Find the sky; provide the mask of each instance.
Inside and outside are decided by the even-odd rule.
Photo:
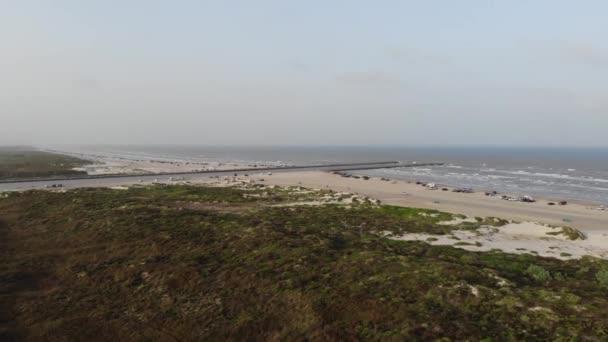
[[[339,145],[360,144],[458,145],[608,146],[608,0],[534,0],[322,1],[258,0],[254,1],[56,0],[0,0],[0,145],[23,144],[74,144]]]

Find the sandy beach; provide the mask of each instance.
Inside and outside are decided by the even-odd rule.
[[[399,206],[432,209],[467,216],[438,224],[458,225],[464,222],[476,222],[476,218],[484,218],[493,217],[508,220],[508,224],[500,226],[485,226],[474,231],[468,230],[454,230],[444,236],[422,233],[408,233],[401,235],[384,234],[389,239],[408,241],[421,241],[434,245],[447,245],[472,251],[484,252],[496,249],[515,254],[531,254],[565,260],[581,258],[587,256],[608,259],[608,212],[595,210],[593,206],[580,203],[572,203],[562,206],[548,206],[546,200],[530,203],[506,201],[497,196],[487,196],[483,193],[457,193],[449,191],[431,190],[414,183],[376,178],[365,179],[347,178],[328,172],[312,171],[302,172],[279,172],[271,174],[252,174],[248,176],[209,178],[201,178],[191,182],[205,185],[246,187],[256,183],[268,186],[302,187],[298,189],[330,189],[339,194],[352,194],[374,204],[389,204]],[[348,201],[337,201],[331,198],[322,201],[306,202],[297,202],[289,205],[315,205],[336,204],[349,205]],[[564,222],[563,218],[568,218],[568,222]]]
[[[235,163],[207,162],[171,161],[153,160],[130,160],[122,158],[102,157],[94,157],[90,156],[76,155],[91,161],[93,163],[79,168],[74,169],[78,171],[83,171],[90,175],[128,174],[130,175],[145,174],[168,173],[194,172],[207,171],[218,171],[237,168],[249,168],[253,169],[267,165],[243,165]]]
[[[570,201],[567,205],[548,205],[549,202],[557,202],[562,199],[539,199],[534,203],[502,200],[499,196],[486,196],[484,192],[466,193],[456,193],[451,191],[431,190],[412,181],[372,177],[368,179],[341,176],[333,173],[320,171],[276,172],[272,175],[256,172],[256,168],[269,165],[245,165],[233,163],[169,161],[159,160],[133,160],[94,155],[74,155],[92,160],[93,164],[85,166],[82,170],[92,175],[103,174],[140,174],[223,170],[237,168],[252,168],[249,179],[259,182],[263,179],[266,184],[285,186],[298,185],[311,188],[331,189],[335,191],[359,194],[380,200],[383,204],[431,209],[474,217],[496,217],[521,222],[525,221],[538,222],[558,226],[569,226],[585,232],[608,232],[608,210],[596,210],[601,204],[577,202]],[[193,182],[204,183],[210,181],[207,175],[189,177]],[[117,181],[114,185],[125,185],[124,182]],[[508,194],[516,197],[524,194]]]
[[[258,182],[263,178],[263,183],[281,186],[289,186],[298,185],[304,187],[322,189],[353,193],[379,200],[382,204],[431,209],[468,216],[463,221],[472,220],[476,217],[496,217],[512,221],[507,226],[495,228],[491,227],[480,229],[474,232],[458,230],[449,235],[407,234],[400,236],[386,236],[391,239],[410,241],[422,241],[434,245],[447,245],[468,250],[481,252],[496,249],[515,254],[532,254],[566,260],[589,256],[608,259],[608,211],[596,211],[597,205],[581,203],[572,203],[562,206],[549,206],[547,200],[540,199],[534,203],[506,201],[497,196],[487,196],[483,193],[457,193],[449,191],[431,190],[411,182],[395,180],[345,178],[332,173],[316,172],[277,173],[271,176],[252,176]],[[571,227],[579,230],[583,234],[582,239],[572,240],[556,233],[563,227]],[[447,224],[458,224],[461,220],[457,222],[447,222]]]
[[[223,170],[235,168],[252,168],[249,179],[267,184],[286,186],[298,185],[311,188],[330,189],[335,191],[359,194],[380,200],[383,204],[431,209],[474,217],[498,217],[519,222],[528,221],[560,226],[569,226],[585,232],[608,232],[608,210],[596,210],[601,204],[577,202],[570,201],[567,205],[548,205],[549,202],[556,202],[562,199],[539,199],[534,203],[528,203],[504,200],[497,196],[486,196],[484,192],[466,193],[457,193],[450,191],[430,190],[411,181],[393,179],[385,180],[375,177],[366,180],[362,178],[348,178],[328,172],[316,171],[286,172],[276,172],[272,175],[256,172],[256,167],[263,167],[268,165],[246,165],[214,162],[204,163],[192,163],[176,161],[142,160],[133,160],[105,157],[92,159],[96,162],[85,169],[89,174],[137,174]],[[190,177],[193,182],[204,183],[211,181],[207,175]],[[117,181],[114,185],[125,185],[124,182]],[[515,196],[523,194],[508,194]]]
[[[456,214],[463,214],[470,217],[497,217],[517,221],[527,221],[540,222],[552,225],[573,227],[585,233],[594,232],[608,232],[608,211],[599,211],[594,209],[599,205],[580,203],[570,203],[564,206],[548,206],[548,200],[540,199],[534,203],[527,203],[506,201],[498,197],[487,196],[483,193],[476,193],[468,194],[437,190],[429,190],[422,186],[398,180],[384,181],[378,178],[372,178],[368,180],[342,177],[330,173],[313,171],[309,172],[276,173],[271,176],[262,176],[256,175],[251,178],[258,180],[262,177],[267,184],[280,185],[284,186],[293,185],[315,188],[326,188],[335,190],[360,194],[381,200],[383,204],[433,209]]]

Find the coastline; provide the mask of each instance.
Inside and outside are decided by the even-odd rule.
[[[531,221],[560,226],[570,226],[580,230],[585,233],[602,231],[608,233],[608,211],[600,211],[591,209],[598,206],[590,203],[571,202],[564,206],[550,206],[546,204],[550,201],[543,199],[539,199],[534,203],[527,203],[506,201],[498,197],[491,197],[479,192],[470,194],[456,193],[449,191],[429,190],[419,185],[405,181],[397,180],[384,181],[379,178],[372,177],[368,180],[352,178],[346,178],[326,172],[308,172],[277,173],[269,177],[252,176],[254,180],[259,181],[263,177],[266,184],[285,186],[299,186],[334,190],[355,193],[375,198],[386,204],[408,207],[413,207],[438,210],[455,214],[461,214],[471,217],[498,217],[515,221]],[[567,218],[572,222],[563,222]]]
[[[341,196],[364,198],[375,205],[382,204],[411,208],[430,209],[462,217],[453,222],[445,222],[450,225],[465,222],[485,222],[493,220],[508,222],[506,226],[496,229],[489,227],[475,231],[455,230],[449,235],[412,234],[400,236],[385,236],[392,240],[421,241],[434,245],[446,245],[477,252],[498,249],[509,253],[520,254],[528,253],[565,260],[589,256],[608,259],[608,211],[593,210],[596,206],[575,202],[562,206],[549,206],[547,200],[540,199],[533,203],[506,201],[497,196],[487,196],[483,193],[458,193],[450,191],[432,190],[410,181],[373,177],[367,178],[344,177],[334,172],[315,170],[262,172],[258,169],[244,170],[240,172],[219,174],[193,174],[183,177],[148,176],[145,180],[137,176],[125,178],[107,179],[101,184],[93,179],[75,184],[67,184],[60,189],[54,188],[49,191],[61,192],[80,187],[106,187],[118,190],[125,190],[131,187],[160,184],[247,188],[271,188],[278,186],[292,189],[307,188],[305,192],[323,190],[331,190]],[[583,233],[573,241],[561,235],[568,227],[573,228]],[[296,202],[289,205],[324,205],[326,201],[314,202]],[[335,204],[349,204],[339,201]],[[167,169],[165,165],[161,172]]]
[[[38,149],[96,161],[98,165],[94,165],[87,170],[91,174],[133,174],[175,172],[191,172],[197,170],[222,170],[227,165],[240,168],[256,165],[269,167],[309,164],[322,164],[332,161],[343,163],[370,161],[378,158],[385,160],[396,160],[409,163],[422,162],[432,159],[444,163],[441,167],[386,170],[364,170],[348,172],[359,176],[384,177],[396,180],[432,182],[438,184],[444,184],[448,187],[469,187],[477,191],[497,191],[504,194],[527,195],[539,198],[588,204],[608,205],[606,198],[608,179],[606,163],[578,163],[576,158],[548,153],[551,158],[541,159],[537,162],[526,161],[529,155],[521,151],[512,160],[504,160],[504,152],[501,158],[488,161],[486,155],[475,150],[465,150],[461,152],[440,153],[435,150],[408,150],[398,153],[391,149],[383,149],[363,154],[354,158],[351,150],[330,151],[320,148],[310,149],[303,151],[299,149],[254,149],[250,151],[247,147],[235,148],[192,148],[187,146],[183,149],[171,148],[163,149],[141,148],[135,147],[80,148],[42,147]],[[565,158],[563,162],[555,163],[556,156]]]
[[[210,171],[219,171],[236,168],[253,168],[270,166],[265,164],[248,165],[230,162],[208,162],[184,160],[173,159],[151,158],[147,159],[141,158],[129,158],[118,156],[67,152],[58,150],[40,149],[40,151],[61,154],[86,160],[92,163],[76,170],[83,171],[90,175],[140,175],[170,173],[180,173]]]
[[[176,160],[146,160],[96,155],[79,154],[57,151],[52,151],[93,161],[91,174],[130,174],[208,171],[219,171],[236,167],[253,170],[249,179],[259,183],[263,178],[265,184],[283,186],[302,186],[311,188],[330,189],[335,191],[359,194],[378,199],[385,204],[407,207],[434,209],[454,214],[461,214],[471,217],[498,217],[520,222],[529,221],[561,226],[571,226],[585,233],[603,231],[608,232],[608,211],[593,210],[604,203],[575,200],[569,200],[566,206],[549,206],[548,202],[562,201],[560,199],[536,198],[536,203],[527,203],[506,201],[497,196],[486,196],[482,191],[468,194],[437,190],[430,190],[409,180],[395,179],[383,180],[378,177],[371,177],[367,180],[360,178],[347,178],[327,172],[319,171],[276,172],[271,176],[258,174],[256,168],[268,166],[273,164],[260,164],[252,165],[224,162],[191,162]],[[206,183],[212,180],[206,175],[193,175],[188,178],[195,183]],[[112,185],[129,185],[129,182],[118,181]]]

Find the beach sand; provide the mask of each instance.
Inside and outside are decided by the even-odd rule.
[[[384,204],[435,209],[456,214],[465,214],[467,218],[456,218],[450,221],[438,222],[442,225],[456,225],[466,222],[476,222],[475,217],[496,217],[512,221],[504,226],[484,226],[475,230],[453,230],[450,234],[438,235],[419,233],[405,233],[401,235],[394,235],[387,232],[377,232],[391,239],[409,241],[421,241],[434,245],[446,245],[478,252],[497,250],[515,254],[531,254],[565,260],[581,258],[587,256],[608,259],[608,212],[594,210],[590,207],[580,203],[573,203],[563,206],[548,206],[545,200],[532,203],[513,202],[479,193],[468,194],[437,190],[429,190],[422,186],[403,181],[355,178],[345,178],[331,173],[314,171],[304,172],[284,172],[246,177],[224,177],[212,179],[202,179],[198,182],[218,186],[234,186],[240,184],[264,184],[268,186],[298,186],[315,189],[330,189],[340,193],[349,193],[358,195],[362,198],[370,197],[372,204],[379,200]],[[324,205],[335,201],[295,202],[289,205]],[[574,238],[563,227],[578,228],[581,234],[573,230]],[[569,217],[573,222],[563,222],[562,217]]]
[[[387,238],[405,241],[422,241],[434,245],[447,245],[472,251],[489,251],[497,249],[507,253],[518,254],[533,254],[546,257],[551,257],[564,260],[577,259],[587,256],[608,259],[608,233],[589,232],[585,239],[572,240],[565,235],[557,234],[563,228],[554,228],[543,224],[531,222],[524,222],[520,223],[510,223],[501,227],[483,227],[476,230],[454,230],[450,234],[438,235],[419,233],[408,233],[398,236],[394,236],[385,232]]]
[[[456,214],[461,214],[471,217],[496,217],[521,222],[525,221],[538,222],[559,226],[569,226],[585,232],[608,232],[608,211],[593,210],[599,206],[589,203],[572,202],[564,206],[557,205],[549,206],[547,200],[539,199],[535,204],[502,200],[499,196],[487,196],[483,193],[455,193],[450,191],[430,190],[414,183],[402,180],[383,180],[373,177],[368,180],[361,178],[347,178],[327,172],[315,171],[285,172],[276,172],[272,175],[257,173],[255,167],[230,163],[194,163],[155,161],[136,161],[106,157],[95,160],[96,164],[87,167],[90,174],[131,174],[185,172],[201,170],[222,170],[234,168],[252,168],[250,179],[258,181],[265,179],[265,183],[284,186],[297,185],[312,188],[321,188],[364,195],[382,201],[382,203],[400,206],[433,209]],[[196,182],[205,182],[210,179],[202,174],[199,178],[195,176],[190,179]],[[118,180],[115,185],[125,185]]]
[[[91,175],[122,174],[131,174],[135,175],[139,174],[174,173],[208,171],[218,171],[237,168],[247,168],[256,169],[254,166],[242,165],[234,163],[225,163],[211,162],[207,163],[195,162],[172,162],[152,160],[130,160],[106,158],[98,158],[93,160],[93,164],[74,169],[78,171],[84,171]],[[259,167],[263,167],[261,164]]]
[[[496,217],[521,222],[525,221],[540,222],[552,225],[573,227],[587,234],[591,232],[608,232],[608,211],[593,210],[597,205],[578,203],[570,203],[564,206],[547,206],[548,201],[541,199],[534,203],[513,202],[502,200],[499,196],[493,197],[487,196],[483,193],[476,193],[468,194],[437,190],[429,190],[422,186],[398,180],[384,181],[378,178],[372,178],[368,180],[342,177],[331,173],[314,171],[292,172],[276,173],[271,176],[265,175],[255,175],[251,178],[258,180],[262,178],[266,184],[286,186],[293,185],[346,192],[355,193],[378,199],[384,204],[411,207],[433,209],[456,214],[463,214],[470,217]]]
[[[491,197],[479,192],[470,194],[428,189],[415,183],[399,180],[382,180],[378,178],[347,178],[327,172],[316,171],[261,173],[253,171],[247,178],[243,175],[237,177],[227,176],[212,178],[206,175],[192,176],[186,180],[176,180],[160,179],[159,183],[222,186],[235,186],[261,184],[268,186],[299,186],[312,189],[330,189],[340,193],[347,193],[372,198],[371,202],[400,206],[431,209],[457,214],[467,215],[467,219],[458,219],[440,224],[457,224],[468,221],[474,221],[476,217],[495,217],[512,221],[509,225],[497,229],[491,227],[479,229],[475,232],[455,230],[449,235],[409,234],[387,237],[395,240],[422,241],[435,245],[448,245],[474,251],[484,251],[499,249],[509,253],[521,254],[528,253],[561,259],[574,259],[586,256],[591,256],[608,259],[608,211],[593,210],[598,205],[579,203],[570,203],[564,206],[549,206],[546,200],[530,203],[515,202],[502,200],[499,196]],[[560,229],[546,226],[547,224],[556,227],[572,227],[583,233],[585,239],[573,241],[547,233]],[[127,189],[133,182],[118,180],[104,185],[118,189]],[[290,205],[323,205],[331,202],[312,202],[294,203]],[[136,183],[143,186],[152,182]],[[568,218],[568,222],[564,222],[563,218]]]

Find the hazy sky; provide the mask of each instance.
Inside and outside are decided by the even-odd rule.
[[[0,144],[126,143],[189,144],[387,144],[608,145],[608,0],[570,0],[316,1],[256,1],[53,0],[0,0]]]

